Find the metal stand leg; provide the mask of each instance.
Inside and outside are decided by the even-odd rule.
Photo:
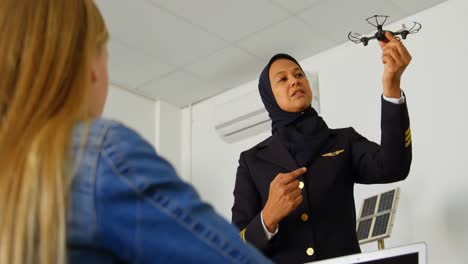
[[[384,240],[378,240],[378,249],[381,250],[385,249],[385,247]]]

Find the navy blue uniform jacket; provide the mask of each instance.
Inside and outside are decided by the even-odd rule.
[[[319,156],[313,162],[306,173],[297,179],[304,182],[303,194],[304,200],[294,211],[279,223],[279,232],[271,240],[267,239],[261,221],[260,214],[268,198],[270,184],[277,174],[289,172],[299,168],[283,144],[275,137],[271,137],[250,149],[241,153],[236,178],[234,193],[235,200],[232,209],[232,222],[239,228],[241,237],[252,244],[277,263],[301,263],[341,256],[360,252],[356,231],[356,216],[353,189],[355,183],[370,184],[395,182],[405,179],[409,173],[412,157],[411,133],[406,102],[400,105],[390,103],[382,99],[381,126],[381,145],[374,143],[357,133],[353,128],[331,129],[331,134],[322,148]]]

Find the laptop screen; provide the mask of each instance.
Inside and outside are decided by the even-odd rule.
[[[367,261],[363,262],[359,262],[362,264],[419,264],[419,254],[417,253],[413,253],[409,254],[403,255],[376,260]]]

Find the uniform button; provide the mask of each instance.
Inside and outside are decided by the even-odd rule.
[[[301,220],[304,222],[306,222],[309,218],[308,214],[304,213],[301,215]]]
[[[299,183],[299,189],[303,189],[304,185],[304,184],[301,180]]]
[[[307,248],[306,252],[308,256],[312,256],[314,253],[314,249],[310,247],[311,248]]]

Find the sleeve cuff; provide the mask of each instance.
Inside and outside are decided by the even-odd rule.
[[[264,232],[268,240],[269,240],[275,235],[278,233],[279,228],[277,225],[276,231],[275,229],[274,233],[270,233],[266,227],[263,220],[263,210],[261,213],[261,220],[262,226],[264,230]]]
[[[405,103],[405,97],[403,91],[401,91],[401,95],[400,98],[391,98],[387,97],[384,95],[382,95],[384,100],[388,101],[389,102],[395,104],[401,104]]]

